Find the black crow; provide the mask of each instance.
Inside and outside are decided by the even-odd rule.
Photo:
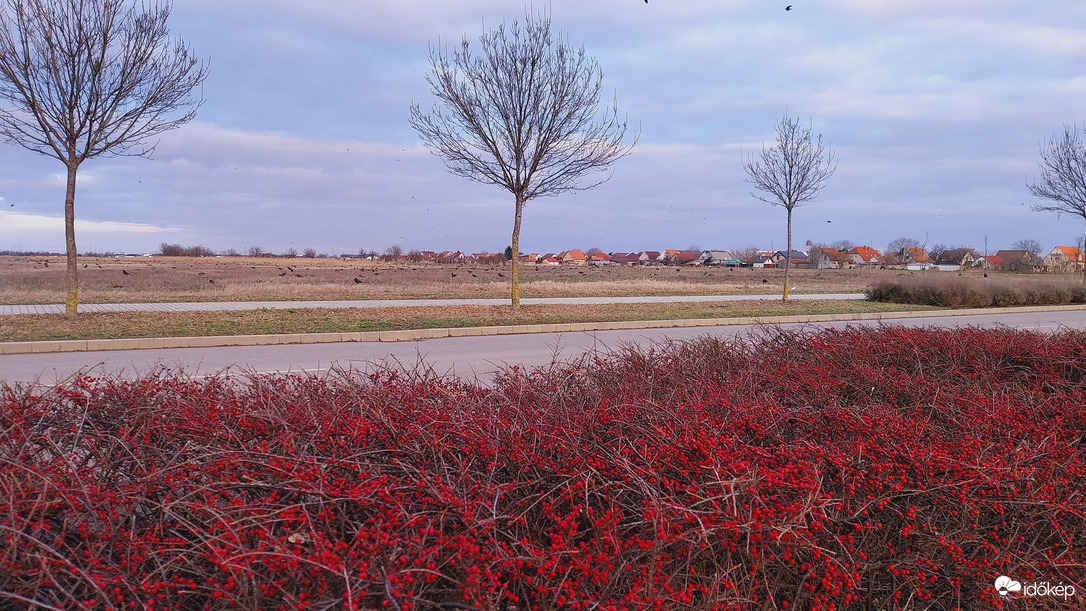
[[[128,276],[126,275],[131,275],[126,270],[122,270],[122,274]]]
[[[787,5],[785,8],[786,11],[791,11],[792,9],[792,5]]]

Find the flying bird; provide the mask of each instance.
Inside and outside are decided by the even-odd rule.
[[[792,9],[792,5],[787,5],[785,8],[786,11],[791,11]]]

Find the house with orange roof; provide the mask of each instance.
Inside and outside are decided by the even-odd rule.
[[[818,248],[812,250],[808,258],[813,269],[835,269],[848,268],[852,266],[852,260],[849,255],[839,249],[829,248]]]
[[[570,250],[562,252],[558,256],[563,264],[579,266],[587,265],[588,259],[582,250]]]
[[[911,248],[903,248],[899,251],[898,256],[899,263],[909,270],[926,270],[932,267],[934,263],[928,254],[921,247],[913,247]]]
[[[1054,273],[1071,273],[1083,270],[1086,265],[1086,254],[1077,247],[1071,246],[1057,246],[1044,258],[1043,263],[1045,270]]]
[[[877,250],[868,246],[859,246],[852,249],[848,252],[848,256],[854,265],[865,266],[882,266],[885,262],[881,253]]]
[[[591,266],[604,266],[611,265],[611,257],[607,253],[599,252],[595,253],[589,257],[588,264]]]

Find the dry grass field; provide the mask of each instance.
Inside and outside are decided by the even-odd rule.
[[[81,302],[88,303],[181,302],[212,301],[419,299],[442,298],[501,298],[509,296],[509,266],[491,266],[378,263],[332,259],[138,257],[134,258],[86,258],[80,260]],[[571,297],[673,295],[770,294],[780,291],[784,270],[651,267],[623,268],[528,267],[522,267],[522,297]],[[30,304],[63,303],[65,298],[64,258],[60,257],[22,257],[0,256],[0,304]],[[793,286],[796,293],[860,293],[876,281],[910,273],[892,270],[793,270]]]
[[[314,333],[340,333],[388,330],[643,320],[665,320],[914,311],[937,309],[933,307],[856,301],[761,301],[646,304],[566,305],[529,305],[515,312],[507,306],[481,306],[324,309],[266,309],[237,312],[191,312],[87,313],[73,319],[55,315],[0,316],[0,342],[163,337],[180,337]]]

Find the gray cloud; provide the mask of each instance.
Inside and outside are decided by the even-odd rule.
[[[797,214],[796,237],[829,241],[846,238],[880,247],[904,233],[934,242],[1003,245],[1028,236],[1050,247],[1083,233],[1077,222],[1029,212],[1025,183],[1036,167],[1037,147],[1043,136],[1078,118],[1086,87],[1081,61],[1086,45],[1086,11],[1074,0],[1038,4],[1011,0],[880,2],[846,0],[796,4],[794,11],[756,0],[664,2],[554,0],[550,5],[555,25],[599,59],[619,106],[642,131],[633,155],[617,164],[612,180],[592,191],[529,203],[522,239],[526,250],[550,251],[594,245],[609,250],[756,244],[783,247],[783,212],[753,200],[739,170],[740,149],[758,150],[783,112],[810,120],[837,150],[841,167],[822,196]],[[168,229],[169,239],[224,249],[258,245],[273,251],[311,246],[331,253],[401,244],[407,248],[497,250],[507,245],[512,222],[511,197],[499,189],[453,177],[422,147],[406,123],[410,102],[431,103],[424,79],[428,45],[476,38],[484,26],[523,16],[524,6],[496,0],[437,3],[420,0],[369,0],[365,3],[191,0],[174,6],[173,31],[212,60],[198,121],[164,136],[153,159],[94,159],[81,170],[76,216],[93,223],[113,222]],[[63,195],[60,163],[11,147],[0,148],[0,197],[20,213],[59,218]],[[135,249],[153,249],[162,235],[117,234]],[[40,248],[63,249],[62,235],[33,234]],[[30,236],[0,232],[0,246],[31,242]]]

